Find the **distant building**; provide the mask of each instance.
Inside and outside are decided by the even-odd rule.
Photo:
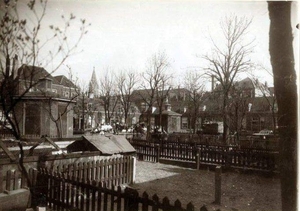
[[[169,133],[178,132],[181,130],[181,117],[182,115],[171,110],[171,104],[166,101],[161,112],[157,107],[148,108],[144,103],[141,108],[142,110],[140,118],[139,117],[140,121],[141,122],[147,123],[150,116],[150,128],[154,129],[156,127],[162,128],[165,131]]]
[[[21,135],[35,135],[39,136],[43,135],[54,136],[69,136],[73,135],[73,107],[75,102],[74,98],[76,97],[76,88],[74,84],[64,76],[58,76],[54,77],[45,70],[44,68],[40,67],[26,65],[22,65],[14,75],[15,99],[19,100],[15,110],[17,118],[17,123],[20,129]],[[21,96],[25,92],[27,93],[23,96]]]
[[[99,86],[96,75],[95,70],[95,69],[94,67],[91,79],[89,83],[88,97],[90,98],[94,98],[95,96],[99,96]]]
[[[127,122],[125,122],[123,107],[120,100],[120,96],[116,95],[110,96],[105,100],[106,96],[101,96],[99,90],[99,86],[97,81],[96,73],[94,69],[92,75],[89,85],[89,89],[87,95],[82,95],[78,98],[76,107],[76,111],[74,117],[74,127],[76,131],[79,130],[90,128],[94,128],[103,125],[108,124],[112,125],[117,122],[122,125],[130,126],[136,124],[139,120],[140,111],[139,110],[134,102],[130,104],[127,118]],[[109,98],[110,107],[105,109],[105,101]]]
[[[251,133],[259,131],[263,129],[268,129],[273,130],[277,124],[277,103],[273,92],[273,88],[268,87],[266,83],[265,84],[261,83],[257,80],[251,80],[249,77],[234,83],[229,93],[228,108],[228,118],[229,116],[228,124],[230,131],[242,130]],[[223,99],[221,86],[217,85],[213,91],[206,94],[201,107],[201,116],[203,120],[203,123],[210,122],[223,122],[222,99]]]

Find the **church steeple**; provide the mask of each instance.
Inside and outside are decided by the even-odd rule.
[[[99,94],[99,86],[97,80],[95,71],[95,67],[94,66],[92,76],[90,81],[89,84],[89,97],[92,98],[95,96],[98,96]]]

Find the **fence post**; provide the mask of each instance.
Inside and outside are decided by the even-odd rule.
[[[131,184],[134,184],[135,183],[136,175],[136,157],[133,156],[132,159],[133,164],[132,179]]]
[[[3,191],[3,185],[2,185],[4,181],[3,168],[2,164],[0,167],[0,185],[1,183],[0,188],[0,193],[4,192]]]
[[[222,171],[221,170],[221,166],[217,166],[215,169],[215,204],[216,204],[220,205],[221,203],[221,175]]]
[[[139,196],[139,194],[137,190],[130,188],[126,187],[124,193],[125,191],[125,193],[124,210],[127,211],[134,211],[138,210],[138,200],[137,200]]]
[[[156,162],[159,162],[160,156],[160,145],[158,144],[154,145],[156,146]]]
[[[201,151],[198,147],[197,149],[196,156],[196,169],[199,170],[200,168],[200,163],[201,155]]]
[[[227,149],[225,151],[225,165],[228,169],[231,165],[232,161],[231,153],[229,149],[229,147],[227,147]],[[224,153],[224,150],[223,151]]]

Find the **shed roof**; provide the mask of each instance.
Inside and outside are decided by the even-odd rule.
[[[170,110],[163,110],[162,113],[162,115],[173,116],[181,116],[181,114],[175,112]],[[153,115],[159,115],[159,109],[156,109],[153,113]]]
[[[67,150],[72,152],[81,151],[99,151],[103,154],[111,155],[113,154],[126,153],[130,153],[135,152],[135,150],[125,137],[121,135],[119,136],[112,135],[108,136],[97,135],[93,135],[91,136],[82,136],[82,140],[78,140],[74,142],[67,146]]]

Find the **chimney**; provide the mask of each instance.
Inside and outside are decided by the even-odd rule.
[[[14,80],[17,76],[19,74],[17,73],[18,71],[18,56],[16,53],[15,56],[13,60],[13,63],[12,76]]]
[[[250,112],[252,107],[252,103],[249,103],[248,106],[248,111]]]
[[[170,111],[171,111],[171,105],[168,101],[168,97],[166,97],[165,104],[165,110]]]
[[[214,79],[214,75],[212,75],[211,78],[212,78],[211,85],[211,91],[213,91],[215,87],[214,88],[215,84],[213,83],[215,83]]]
[[[165,110],[170,111],[171,111],[171,104],[167,103],[165,105]]]

